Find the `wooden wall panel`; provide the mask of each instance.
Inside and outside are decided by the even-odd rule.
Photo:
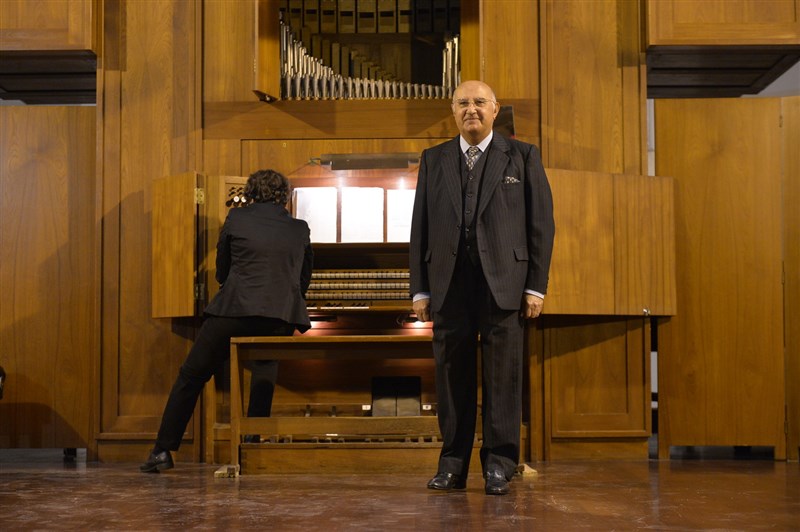
[[[536,0],[498,0],[481,3],[481,49],[491,50],[491,54],[482,56],[480,78],[493,88],[501,105],[511,105],[514,110],[514,123],[516,136],[521,139],[539,145],[541,141],[540,122],[539,43],[539,24]],[[518,111],[521,103],[514,100],[521,100],[537,112],[529,117]],[[463,76],[463,80],[471,79]]]
[[[646,157],[644,61],[640,41],[639,3],[624,0],[601,2],[564,2],[545,0],[541,2],[542,62],[542,150],[546,167],[614,173],[646,174]]]
[[[781,99],[783,123],[783,156],[784,168],[783,191],[783,216],[784,276],[785,280],[784,291],[784,317],[786,352],[787,420],[788,424],[787,445],[787,459],[794,460],[800,459],[800,208],[800,152],[797,148],[800,144],[800,96]]]
[[[481,38],[484,50],[492,50],[491,55],[485,57],[482,63],[482,79],[493,87],[499,97],[508,98],[526,98],[538,100],[539,94],[539,68],[538,45],[539,40],[537,2],[533,0],[496,0],[481,3]]]
[[[0,50],[91,50],[98,53],[96,45],[97,39],[96,25],[99,8],[97,0],[39,0],[35,2],[28,0],[3,0],[0,4]]]
[[[613,176],[608,174],[547,169],[553,195],[556,230],[545,311],[549,314],[613,314],[615,301],[614,246]]]
[[[253,87],[259,98],[265,101],[273,101],[281,97],[281,86],[282,82],[280,74],[282,67],[280,45],[281,41],[280,10],[280,5],[286,5],[282,0],[256,0],[255,5],[254,65],[255,63]]]
[[[241,168],[241,141],[237,139],[204,140],[202,152],[203,154],[203,163],[202,167],[206,175],[218,175],[241,176],[249,175],[249,172]]]
[[[773,45],[800,44],[800,0],[727,0],[723,1],[647,0],[647,45]]]
[[[614,175],[614,239],[615,313],[622,315],[671,315],[676,313],[674,205],[673,182],[672,178]]]
[[[99,266],[98,246],[99,230],[94,208],[96,195],[95,166],[95,109],[91,107],[7,107],[0,107],[0,363],[8,374],[3,399],[0,403],[0,448],[92,447],[92,424],[96,409],[99,316],[97,303]]]
[[[668,457],[669,445],[774,445],[776,458],[785,457],[783,309],[781,217],[781,153],[780,104],[778,99],[698,100],[657,100],[655,108],[657,174],[674,176],[676,183],[676,270],[679,313],[659,333],[659,455]]]
[[[484,3],[479,0],[463,0],[461,4],[460,46],[461,50],[461,80],[481,79],[483,74],[482,64],[483,50],[483,44],[481,36],[481,12]]]
[[[364,139],[451,138],[458,134],[449,103],[445,100],[328,100],[324,101],[279,101],[274,103],[256,102],[233,102],[207,103],[204,107],[204,139],[266,139],[359,138]]]
[[[257,98],[254,93],[255,25],[256,0],[203,0],[203,37],[204,41],[203,58],[203,99],[207,102],[240,101],[256,102]],[[279,72],[273,74],[279,78]]]
[[[197,168],[200,163],[199,77],[200,6],[194,3],[160,0],[145,2],[127,2],[124,10],[108,10],[105,22],[105,53],[98,77],[102,95],[98,109],[101,116],[100,174],[103,186],[104,264],[102,302],[104,308],[102,359],[102,413],[98,429],[100,459],[112,459],[118,450],[114,441],[142,441],[141,449],[145,451],[155,435],[168,391],[187,352],[194,332],[193,322],[149,318],[151,282],[148,265],[151,251],[150,217],[151,209],[151,184],[154,179]],[[185,453],[192,455],[192,446],[186,446]],[[103,443],[108,443],[109,452],[104,451]]]

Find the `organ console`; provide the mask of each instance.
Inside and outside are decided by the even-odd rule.
[[[428,472],[438,453],[434,372],[430,351],[431,326],[416,321],[408,295],[408,242],[389,240],[390,217],[386,203],[392,192],[415,189],[417,164],[412,158],[392,156],[375,159],[372,169],[364,156],[316,158],[288,176],[295,188],[333,189],[331,240],[313,243],[315,254],[314,275],[307,299],[312,330],[274,345],[241,343],[242,360],[271,349],[282,361],[270,422],[259,443],[243,442],[239,448],[243,471],[349,470],[354,463],[387,471],[418,467]],[[525,460],[547,457],[606,456],[647,457],[649,429],[649,317],[675,313],[673,186],[669,178],[548,169],[558,227],[545,315],[531,324],[526,342],[525,417],[521,433]],[[241,192],[247,178],[186,173],[153,180],[153,317],[198,316],[215,292],[215,247],[220,228],[230,208],[247,208]],[[204,459],[211,463],[231,463],[231,375],[220,373],[203,397]],[[382,238],[377,241],[342,241],[342,224],[348,217],[341,198],[348,187],[380,190],[384,206],[381,217],[372,220]],[[413,414],[386,416],[391,411]],[[246,431],[249,421],[236,427]]]
[[[380,242],[342,242],[343,228],[337,227],[337,242],[316,243],[311,219],[315,265],[306,299],[313,328],[297,339],[321,344],[317,359],[282,360],[269,430],[258,444],[243,443],[239,449],[243,473],[348,469],[354,461],[386,471],[409,467],[409,459],[427,469],[435,464],[439,449],[432,356],[430,341],[406,343],[411,336],[423,341],[431,336],[430,324],[418,323],[412,313],[409,293],[408,242],[387,242],[388,208],[384,205],[383,218],[371,222],[384,225]],[[417,160],[396,156],[398,168],[367,168],[334,170],[332,164],[309,164],[288,176],[295,189],[321,187],[336,188],[335,223],[340,227],[346,219],[342,202],[344,190],[353,186],[385,190],[378,198],[386,203],[389,190],[414,188],[416,182]],[[290,345],[265,346],[278,356],[291,358]],[[361,337],[375,343],[367,355],[362,356]],[[375,155],[375,166],[384,164],[392,156]],[[351,166],[366,166],[364,159],[354,157]],[[412,394],[404,384],[410,379],[417,383]],[[299,195],[294,195],[289,208],[296,212]],[[388,411],[413,414],[386,416]],[[338,159],[324,155],[322,162]],[[288,429],[286,423],[297,423]]]
[[[394,306],[401,307],[407,306],[409,283],[409,272],[405,270],[346,270],[324,270],[314,272],[306,297],[308,309],[314,311],[321,310],[354,309],[358,308],[371,309]]]
[[[405,337],[430,338],[430,324],[419,323],[413,315],[409,295],[408,242],[313,242],[315,265],[306,299],[313,326],[302,338],[330,337],[320,349],[324,360],[302,359],[282,360],[273,406],[276,433],[261,434],[262,443],[242,443],[242,466],[251,471],[274,471],[274,464],[291,465],[296,470],[311,467],[305,445],[327,446],[335,454],[355,443],[362,448],[348,452],[369,453],[371,449],[392,449],[401,455],[413,451],[431,455],[421,461],[427,466],[434,465],[438,451],[434,379],[430,342],[414,342],[411,354],[395,347]],[[198,315],[216,291],[214,272],[216,238],[229,208],[247,208],[248,200],[243,195],[244,177],[227,176],[211,177],[191,172],[154,181],[154,316]],[[336,224],[341,224],[341,189],[351,187],[413,190],[416,180],[417,160],[400,157],[403,168],[332,170],[329,155],[323,157],[329,164],[311,163],[288,176],[294,188],[337,187]],[[233,398],[228,389],[230,375],[221,373],[205,394],[205,460],[217,463],[229,463],[230,413]],[[191,225],[197,233],[191,239],[177,233],[188,225],[173,210],[182,187],[187,193],[203,184],[204,202],[196,205],[197,220]],[[407,406],[400,410],[419,414],[398,417],[388,431],[352,425],[352,418],[373,418],[373,412],[390,412],[398,400]],[[380,338],[373,353],[365,358],[350,360],[347,353],[354,348],[342,339],[363,336]],[[194,288],[182,287],[189,279],[178,280],[173,269],[187,256],[196,256]],[[194,304],[183,303],[177,314],[170,309],[180,293],[197,295]],[[293,428],[291,435],[281,432],[286,423],[295,423],[309,418],[309,429]],[[409,396],[403,383],[411,379],[417,382],[416,392]],[[343,422],[351,428],[344,435],[333,429]],[[354,157],[355,166],[365,166],[364,158]],[[287,207],[296,210],[295,197]],[[383,226],[388,223],[384,208]]]

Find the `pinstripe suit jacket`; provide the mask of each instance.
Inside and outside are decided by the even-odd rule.
[[[479,256],[487,282],[498,305],[507,311],[520,308],[522,296],[526,288],[546,294],[551,255],[555,231],[551,190],[536,146],[495,134],[485,156],[489,155],[483,173],[477,210],[476,231]],[[412,295],[421,292],[431,292],[431,310],[440,310],[454,271],[461,233],[462,211],[461,160],[463,156],[457,138],[424,151],[421,157],[412,221],[410,245],[410,291]]]

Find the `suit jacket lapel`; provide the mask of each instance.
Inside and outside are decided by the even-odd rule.
[[[461,218],[462,200],[462,193],[460,169],[460,160],[461,154],[459,140],[459,136],[448,143],[443,151],[442,164],[441,162],[444,184],[447,190],[447,194],[450,198],[457,217]]]
[[[508,144],[501,135],[495,133],[489,148],[487,155],[489,156],[485,166],[482,178],[481,189],[478,208],[477,215],[480,216],[488,204],[496,189],[503,179],[505,170],[509,163],[509,158],[507,154],[509,148]]]

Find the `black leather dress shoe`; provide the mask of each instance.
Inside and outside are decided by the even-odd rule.
[[[462,479],[459,475],[443,472],[439,472],[428,482],[427,487],[430,489],[448,491],[453,489],[460,490],[466,489],[466,479]]]
[[[174,467],[174,463],[170,452],[166,450],[158,453],[151,452],[146,462],[140,466],[140,471],[148,473],[157,473],[162,470],[170,469]]]
[[[488,471],[484,474],[485,482],[485,493],[488,495],[506,495],[509,491],[509,484],[503,472],[498,470]]]

